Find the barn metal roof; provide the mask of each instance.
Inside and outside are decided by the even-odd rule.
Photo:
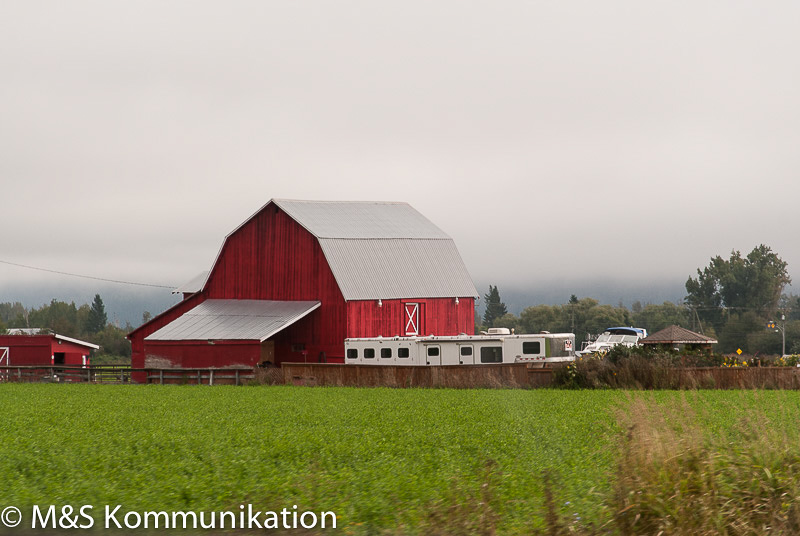
[[[477,296],[476,289],[452,240],[418,240],[408,239],[374,240],[320,239],[320,244],[341,290],[346,300],[409,298],[466,297]]]
[[[452,238],[407,203],[389,202],[316,201],[272,199],[227,236],[229,237],[271,204],[275,204],[317,238],[345,300],[456,297],[478,297],[477,291]]]
[[[273,202],[318,238],[347,239],[433,239],[450,240],[449,236],[407,203],[395,202],[352,202],[330,201],[306,201],[274,199]]]
[[[168,340],[256,340],[263,341],[307,315],[321,305],[319,301],[288,301],[211,299],[203,302],[178,318],[145,338],[149,341]]]

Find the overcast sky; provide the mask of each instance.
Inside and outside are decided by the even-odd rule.
[[[712,257],[766,243],[786,261],[799,282],[798,214],[800,155],[800,2],[615,1],[487,2],[450,1],[310,2],[35,2],[0,2],[0,260],[119,279],[177,286],[211,265],[225,235],[271,198],[407,201],[453,237],[476,283],[534,289],[598,279],[681,284]],[[14,301],[16,289],[53,277],[0,264],[0,301]]]

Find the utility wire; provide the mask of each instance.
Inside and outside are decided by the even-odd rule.
[[[19,267],[51,273],[87,279],[108,282],[118,284],[151,287],[173,289],[175,285],[163,285],[135,282],[104,278],[73,273],[49,269],[27,265],[8,261],[0,260],[0,263],[13,266]]]

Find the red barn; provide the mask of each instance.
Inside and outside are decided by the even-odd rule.
[[[99,349],[98,345],[64,336],[35,329],[10,329],[6,335],[0,335],[0,366],[7,365],[14,366],[37,365],[75,365],[84,366],[89,364],[89,356],[92,349]]]
[[[273,199],[227,236],[210,272],[195,283],[178,289],[186,299],[130,333],[133,367],[218,367],[304,361],[344,362],[344,338],[421,334],[454,335],[473,332],[476,290],[452,239],[408,204],[383,202],[322,202]]]

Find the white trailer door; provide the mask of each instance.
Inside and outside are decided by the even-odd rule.
[[[441,365],[441,349],[440,345],[425,345],[426,363],[428,365]]]
[[[474,349],[473,345],[469,344],[465,344],[463,345],[459,345],[459,364],[474,364]]]

